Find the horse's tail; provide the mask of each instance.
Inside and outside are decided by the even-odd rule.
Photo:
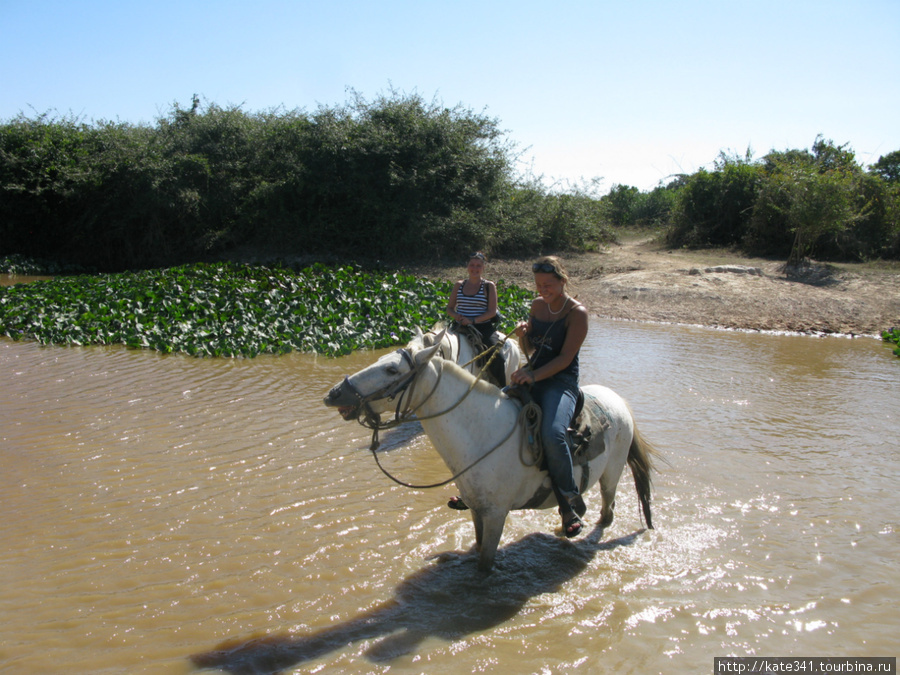
[[[659,455],[658,450],[648,441],[644,438],[635,423],[633,437],[627,458],[627,462],[632,471],[638,496],[648,529],[653,529],[650,504],[651,500],[651,473],[654,469],[654,457]]]

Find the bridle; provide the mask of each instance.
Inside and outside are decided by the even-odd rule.
[[[400,354],[410,367],[410,372],[402,377],[369,394],[364,395],[352,382],[349,377],[345,375],[343,385],[358,399],[358,410],[364,412],[364,417],[357,413],[357,421],[362,425],[375,430],[391,428],[400,424],[405,421],[414,413],[415,409],[411,409],[401,412],[401,408],[404,395],[415,381],[419,373],[414,361],[408,349],[400,348],[395,352]],[[370,402],[386,399],[391,401],[399,395],[395,418],[392,422],[381,423],[380,414],[371,409]],[[426,399],[430,397],[434,389]]]
[[[344,376],[344,385],[356,398],[359,403],[358,408],[364,415],[357,413],[356,421],[376,434],[382,429],[391,429],[410,420],[414,415],[436,391],[444,373],[443,365],[438,367],[438,378],[428,395],[416,406],[403,408],[403,401],[411,402],[417,379],[423,368],[418,368],[409,350],[405,348],[401,348],[396,351],[409,366],[409,372],[402,377],[368,394],[364,394],[352,383],[347,375]],[[394,413],[394,419],[383,423],[380,414],[372,410],[371,402],[385,400],[392,401],[397,397],[397,407]],[[429,417],[438,417],[450,411],[463,401],[461,399],[457,404],[443,412]]]

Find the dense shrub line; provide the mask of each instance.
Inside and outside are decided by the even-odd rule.
[[[415,95],[390,94],[369,102],[355,94],[347,104],[315,110],[248,113],[237,107],[201,106],[196,96],[188,109],[175,104],[171,112],[151,126],[113,122],[85,123],[71,117],[20,116],[0,126],[0,255],[18,254],[65,261],[109,271],[192,262],[222,250],[249,246],[282,254],[327,254],[341,258],[436,259],[482,249],[498,254],[532,254],[546,249],[591,248],[612,236],[601,220],[596,199],[581,190],[552,194],[539,180],[524,181],[513,176],[514,148],[505,139],[496,120],[458,106],[450,109]]]
[[[817,137],[811,150],[772,151],[757,161],[748,153],[742,157],[721,153],[712,169],[675,177],[669,184],[644,193],[632,187],[616,185],[601,199],[606,220],[615,225],[662,226],[669,246],[690,248],[731,247],[751,255],[780,257],[793,264],[811,256],[823,260],[867,260],[879,258],[900,259],[900,150],[882,157],[867,170],[857,163],[853,151]]]
[[[177,104],[153,125],[102,122],[87,124],[71,117],[21,116],[0,125],[0,256],[17,254],[110,271],[182,264],[249,247],[262,253],[363,261],[446,260],[479,248],[497,256],[534,255],[548,251],[591,250],[612,239],[618,226],[646,226],[665,229],[669,245],[689,247],[731,246],[750,254],[773,256],[796,262],[805,258],[861,260],[900,257],[900,151],[890,153],[865,170],[850,149],[818,137],[810,150],[772,151],[759,160],[722,153],[712,169],[681,176],[648,192],[618,184],[601,198],[596,181],[563,190],[547,188],[541,179],[516,176],[516,152],[494,119],[460,106],[448,108],[417,96],[391,93],[369,101],[354,93],[346,104],[306,112],[277,110],[255,113],[193,101],[188,109]]]
[[[712,172],[703,170],[684,178],[672,206],[668,239],[670,245],[692,247],[724,246],[737,248],[749,254],[781,257],[793,264],[810,257],[827,260],[868,260],[878,258],[900,258],[900,181],[896,170],[900,163],[900,151],[884,156],[867,171],[857,163],[851,150],[818,137],[810,150],[773,151],[758,161],[745,157],[731,157],[721,154]]]

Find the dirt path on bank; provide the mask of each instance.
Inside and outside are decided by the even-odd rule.
[[[885,329],[900,325],[900,264],[813,264],[800,275],[785,275],[782,261],[742,257],[731,252],[719,250],[693,251],[666,249],[655,240],[644,236],[613,245],[602,252],[565,256],[564,263],[571,276],[573,293],[596,315],[610,318],[712,326],[754,330],[878,335]],[[484,276],[530,287],[533,283],[528,260],[491,260]],[[461,264],[458,269],[442,268],[416,269],[415,273],[449,279],[459,279],[465,272]]]

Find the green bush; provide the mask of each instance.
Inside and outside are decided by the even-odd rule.
[[[456,257],[478,247],[500,255],[595,247],[604,234],[594,194],[580,189],[554,193],[539,185],[524,185],[512,174],[513,148],[499,129],[498,121],[460,106],[449,108],[417,96],[391,93],[369,101],[354,93],[348,103],[307,112],[275,110],[252,114],[237,107],[203,106],[195,96],[190,107],[176,105],[152,127],[104,122],[89,125],[70,117],[19,117],[0,126],[0,252],[56,259],[112,271],[187,262],[246,245],[280,254],[339,256],[345,258],[394,260]]]
[[[667,225],[670,221],[672,211],[675,205],[676,197],[681,184],[678,179],[665,186],[660,186],[647,193],[641,193],[633,210],[634,224],[638,226],[656,228]]]
[[[685,183],[677,192],[672,209],[671,228],[667,235],[668,245],[693,247],[722,246],[727,247],[740,245],[746,237],[754,204],[759,194],[763,169],[748,158],[731,158],[722,153],[717,161],[716,170],[711,172],[702,169],[686,179]]]
[[[892,328],[882,332],[882,337],[884,341],[898,345],[894,349],[894,354],[900,357],[900,329],[896,328]]]
[[[600,244],[614,239],[614,233],[604,220],[602,200],[596,195],[598,180],[570,187],[564,191],[551,191],[538,180],[529,180],[509,189],[500,201],[495,225],[487,247],[495,254],[532,256],[551,251],[582,250],[596,250]]]
[[[659,186],[649,192],[640,192],[635,186],[613,185],[608,194],[600,199],[604,221],[615,228],[645,227],[658,228],[669,223],[677,192],[680,184],[677,180],[666,186]]]
[[[618,184],[614,184],[608,193],[601,200],[605,220],[615,227],[628,227],[637,224],[638,216],[638,205],[641,200],[641,192],[635,187]]]
[[[745,242],[746,249],[760,253],[773,253],[787,257],[789,263],[797,263],[810,256],[832,259],[865,259],[889,254],[891,226],[888,217],[887,184],[879,178],[863,173],[850,150],[818,137],[811,152],[796,150],[769,154],[764,161],[765,175]]]
[[[898,196],[900,188],[893,180],[897,160],[893,153],[883,158],[867,173],[857,164],[853,151],[818,136],[811,150],[772,151],[760,161],[751,161],[749,150],[745,157],[729,157],[722,152],[713,171],[701,170],[669,189],[674,198],[667,238],[669,245],[691,247],[722,246],[736,247],[751,255],[779,256],[794,264],[812,256],[829,260],[865,260],[875,258],[896,258],[900,252],[900,226],[898,222]]]

